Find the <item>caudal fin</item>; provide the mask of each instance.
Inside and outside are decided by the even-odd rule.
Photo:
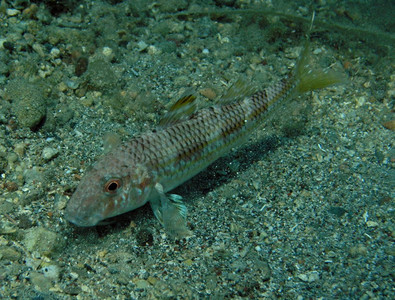
[[[313,68],[309,63],[309,54],[310,52],[309,41],[307,40],[295,71],[295,74],[297,82],[296,90],[301,93],[318,89],[324,88],[328,86],[340,83],[345,82],[346,78],[344,74],[342,73],[331,70],[325,71],[321,69],[317,68]]]
[[[296,90],[301,93],[314,90],[323,88],[339,83],[345,82],[346,78],[344,74],[333,70],[325,71],[321,69],[314,68],[309,64],[310,56],[310,33],[312,29],[314,21],[315,16],[315,12],[313,12],[310,27],[307,34],[306,39],[305,45],[303,49],[294,74],[297,82]]]

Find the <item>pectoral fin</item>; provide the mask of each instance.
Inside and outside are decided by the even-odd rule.
[[[151,206],[155,215],[159,221],[164,227],[166,231],[169,235],[173,237],[180,238],[191,236],[192,232],[187,228],[186,223],[187,208],[182,201],[182,197],[178,195],[171,194],[167,197],[164,192],[162,185],[158,183],[154,186],[159,195],[159,199],[154,200],[150,201]]]

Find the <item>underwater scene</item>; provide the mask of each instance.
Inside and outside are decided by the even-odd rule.
[[[367,299],[393,299],[395,294],[395,50],[395,3],[391,0],[296,0],[141,0],[59,1],[0,0],[0,299]]]

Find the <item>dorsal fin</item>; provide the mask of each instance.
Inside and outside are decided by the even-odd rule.
[[[257,92],[257,88],[253,85],[252,84],[248,84],[245,80],[239,79],[234,83],[230,86],[230,87],[225,93],[218,101],[218,104],[227,104],[242,100],[246,97],[250,96]]]
[[[196,110],[196,104],[195,99],[197,98],[193,95],[187,95],[179,99],[176,103],[171,106],[169,110],[162,118],[159,123],[159,127],[166,127],[177,123],[186,119],[193,114]]]

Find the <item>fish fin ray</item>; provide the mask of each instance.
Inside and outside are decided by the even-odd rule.
[[[180,98],[177,102],[172,105],[167,113],[163,116],[159,122],[159,127],[164,128],[177,123],[186,119],[195,113],[197,108],[196,101],[195,102],[196,96],[190,94]]]
[[[344,83],[346,80],[345,74],[340,72],[331,70],[327,71],[323,70],[319,68],[313,68],[309,62],[310,58],[310,33],[311,33],[315,16],[315,12],[313,12],[310,27],[306,35],[306,40],[295,69],[294,75],[297,81],[296,90],[300,93],[311,91],[318,89],[324,88],[332,85],[340,83]]]
[[[240,78],[235,82],[233,83],[225,93],[223,96],[221,96],[217,103],[217,104],[222,105],[226,105],[235,102],[243,100],[246,97],[248,97],[254,94],[258,91],[257,87],[252,84],[246,82],[248,81],[245,80]]]
[[[188,229],[186,223],[187,209],[182,201],[182,197],[178,195],[171,194],[167,197],[163,191],[163,188],[161,184],[158,183],[154,186],[159,195],[159,199],[151,201],[151,206],[155,215],[159,221],[164,227],[166,231],[171,237],[180,238],[191,236],[192,232]]]

